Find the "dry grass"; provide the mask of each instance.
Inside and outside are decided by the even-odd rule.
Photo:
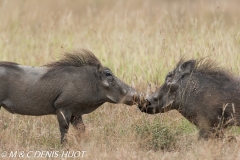
[[[192,58],[209,57],[219,62],[221,66],[228,68],[235,73],[239,75],[240,63],[240,13],[238,0],[202,0],[197,1],[183,0],[162,1],[152,0],[147,1],[139,0],[126,1],[98,0],[85,1],[81,0],[70,1],[64,0],[58,1],[38,0],[26,1],[2,0],[0,4],[0,60],[5,61],[13,61],[27,65],[41,65],[58,59],[61,52],[80,48],[86,48],[94,52],[104,65],[108,66],[122,80],[135,86],[137,90],[145,92],[149,83],[158,86],[162,83],[167,72],[173,68],[180,57]],[[1,108],[0,115],[0,154],[2,151],[57,150],[64,151],[68,149],[71,151],[86,150],[85,159],[240,159],[239,151],[240,147],[239,128],[230,128],[226,135],[236,135],[238,142],[230,143],[226,140],[197,141],[197,129],[174,111],[165,114],[151,115],[140,113],[136,106],[114,105],[106,103],[94,112],[83,116],[87,131],[80,138],[76,137],[72,127],[69,132],[69,146],[65,148],[59,147],[60,136],[57,121],[55,116],[32,117],[28,116],[13,115]]]

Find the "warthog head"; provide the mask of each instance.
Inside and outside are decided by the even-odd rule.
[[[162,86],[154,93],[148,97],[146,99],[147,103],[146,101],[145,105],[140,105],[139,108],[142,112],[145,112],[149,114],[162,113],[168,111],[172,109],[177,109],[181,102],[181,96],[180,91],[181,93],[184,88],[181,86],[185,86],[188,80],[188,79],[192,72],[194,68],[195,64],[195,60],[191,60],[181,64],[176,68],[172,71],[168,73]]]
[[[100,89],[103,95],[106,95],[107,99],[108,102],[113,103],[123,103],[129,105],[133,105],[134,103],[134,99],[139,96],[138,95],[134,88],[130,87],[115,76],[114,75],[111,71],[111,70],[106,67],[103,67],[99,66],[97,71],[100,78]]]

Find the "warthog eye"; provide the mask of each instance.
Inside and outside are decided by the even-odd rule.
[[[112,74],[108,72],[106,74],[107,77],[112,76]]]
[[[172,80],[173,74],[169,74],[165,77],[167,78],[164,80],[168,82]]]
[[[113,80],[113,76],[111,72],[110,71],[106,71],[106,73],[105,74],[108,80],[111,81]]]

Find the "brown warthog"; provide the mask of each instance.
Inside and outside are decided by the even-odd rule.
[[[136,95],[136,91],[113,75],[110,69],[103,67],[98,59],[89,51],[85,50],[81,50],[73,53],[66,53],[63,59],[53,63],[40,67],[25,66],[10,62],[0,62],[0,105],[10,112],[25,115],[32,115],[36,116],[52,114],[56,114],[59,123],[61,135],[61,143],[66,142],[65,136],[69,128],[69,123],[71,123],[75,129],[79,130],[79,132],[85,129],[82,119],[82,115],[92,112],[105,102],[116,103],[124,103],[128,105],[133,105],[133,100]]]
[[[204,60],[196,62],[195,60],[191,60],[187,61],[180,61],[175,69],[166,76],[164,84],[154,93],[148,97],[146,105],[139,105],[139,109],[144,112],[151,114],[167,112],[172,109],[176,109],[187,119],[194,124],[200,129],[199,134],[200,138],[207,138],[218,128],[219,130],[219,124],[225,127],[229,125],[235,124],[236,121],[239,126],[240,118],[240,81],[227,71],[223,70],[218,67],[210,60]],[[216,131],[213,135],[216,135]]]

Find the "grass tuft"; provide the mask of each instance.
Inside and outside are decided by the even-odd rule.
[[[138,138],[139,143],[140,141],[140,148],[147,150],[152,150],[156,151],[161,150],[174,150],[175,147],[177,142],[177,137],[179,133],[173,130],[174,129],[164,124],[162,124],[157,120],[156,120],[152,122],[146,121],[143,123],[135,126],[136,135]]]

